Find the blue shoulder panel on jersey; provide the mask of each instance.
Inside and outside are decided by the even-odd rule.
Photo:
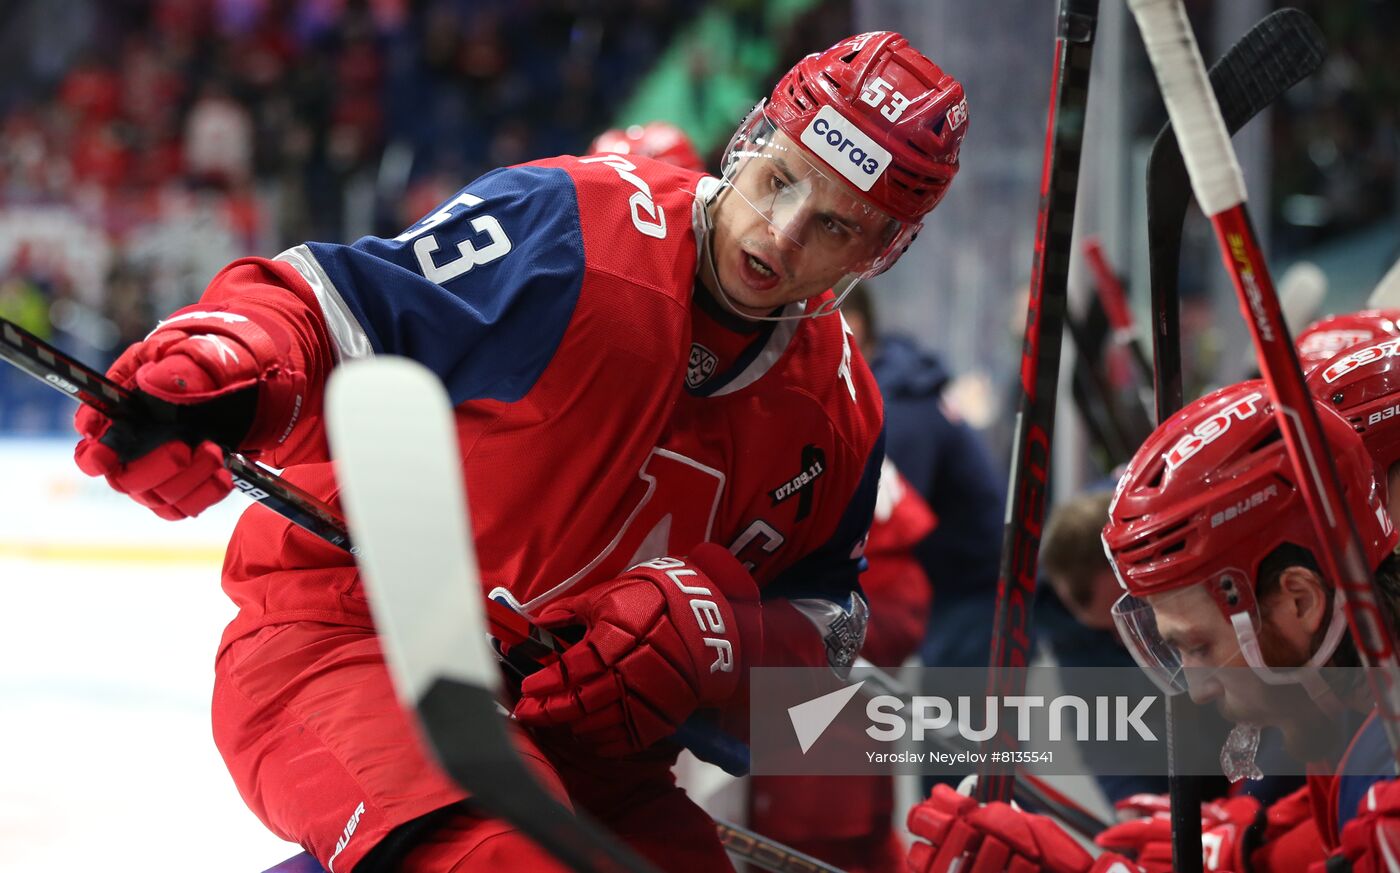
[[[1382,723],[1373,711],[1354,739],[1340,767],[1337,816],[1339,833],[1358,813],[1359,805],[1369,789],[1379,781],[1397,778],[1396,762]]]
[[[567,172],[558,168],[519,167],[496,170],[477,179],[429,216],[393,240],[367,236],[348,246],[318,243],[308,245],[377,353],[408,356],[431,368],[444,382],[455,404],[471,399],[518,400],[533,387],[562,341],[578,300],[584,274],[584,255],[576,190]]]
[[[807,598],[818,597],[843,603],[851,591],[860,591],[859,576],[869,562],[863,557],[853,558],[852,554],[867,535],[873,519],[884,453],[885,432],[883,427],[867,459],[860,481],[832,535],[824,544],[798,561],[762,589],[763,597]]]

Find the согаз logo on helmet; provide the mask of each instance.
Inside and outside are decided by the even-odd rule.
[[[891,153],[857,128],[831,106],[823,106],[801,134],[800,139],[803,144],[861,191],[869,191],[891,161]]]

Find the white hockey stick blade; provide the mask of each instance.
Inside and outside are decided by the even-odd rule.
[[[337,475],[361,573],[399,697],[416,712],[420,728],[446,773],[469,793],[468,802],[514,825],[569,868],[590,873],[657,873],[651,867],[587,817],[574,815],[533,779],[496,707],[501,674],[488,640],[484,593],[477,571],[451,403],[439,380],[428,369],[406,359],[383,356],[338,367],[330,381],[327,397],[328,430],[337,465]]]
[[[327,391],[328,432],[336,463],[342,501],[357,546],[356,556],[400,697],[413,707],[436,679],[450,678],[496,693],[501,677],[487,637],[483,598],[465,504],[460,457],[448,396],[434,373],[405,358],[382,357],[341,366],[333,372]]]
[[[1301,261],[1292,265],[1281,277],[1278,283],[1278,296],[1284,319],[1291,336],[1295,337],[1317,318],[1322,309],[1329,287],[1329,283],[1325,273],[1315,264],[1309,261]]]
[[[1397,260],[1379,282],[1368,299],[1367,308],[1372,309],[1393,309],[1400,308],[1400,260]]]

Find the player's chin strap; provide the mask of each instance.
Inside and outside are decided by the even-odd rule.
[[[860,279],[858,275],[848,274],[840,279],[832,288],[835,296],[808,311],[803,311],[798,314],[757,316],[742,312],[721,284],[714,253],[713,230],[710,211],[724,190],[732,186],[727,176],[723,179],[706,176],[700,179],[692,212],[692,222],[697,243],[697,253],[704,261],[712,276],[719,300],[731,313],[744,320],[758,322],[775,322],[808,319],[832,314],[838,311],[841,304]]]

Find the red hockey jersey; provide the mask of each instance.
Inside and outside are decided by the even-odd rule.
[[[366,237],[351,245],[306,244],[271,259],[236,262],[213,280],[205,301],[262,300],[281,311],[315,385],[336,362],[378,353],[419,359],[442,378],[454,400],[477,553],[485,586],[510,597],[528,614],[651,557],[683,554],[702,541],[722,543],[749,566],[766,598],[799,599],[833,661],[855,655],[864,606],[854,598],[864,539],[873,510],[881,457],[881,402],[875,383],[838,316],[768,323],[725,366],[701,344],[695,343],[696,188],[715,181],[646,158],[606,156],[552,159],[488,173],[394,240]],[[225,632],[224,645],[267,624],[304,620],[369,626],[369,611],[351,558],[256,505],[243,514],[224,565],[224,587],[241,611]],[[287,467],[285,477],[335,505],[337,494],[320,419],[317,387],[290,438],[261,459]],[[773,649],[812,664],[812,645],[779,641]]]

